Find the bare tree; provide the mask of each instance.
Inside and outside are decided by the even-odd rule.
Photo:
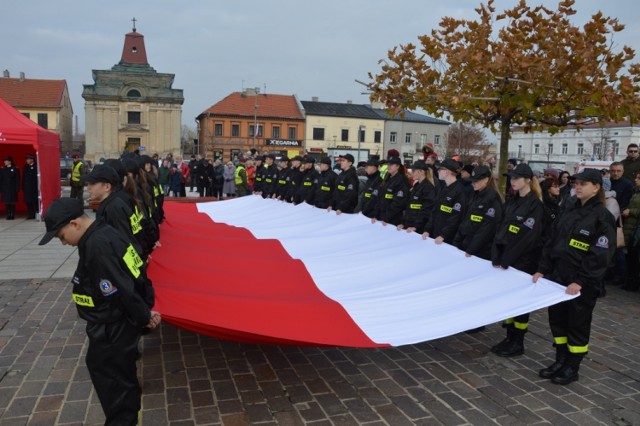
[[[485,134],[482,129],[459,122],[450,126],[446,137],[446,157],[458,156],[460,160],[468,164],[475,162],[481,163],[489,154],[490,144]]]
[[[186,125],[181,125],[181,150],[183,154],[196,154],[198,150],[195,142],[197,138],[197,133],[194,129]]]

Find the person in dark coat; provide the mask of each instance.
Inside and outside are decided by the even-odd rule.
[[[382,182],[382,179],[379,172],[379,162],[375,159],[369,159],[366,163],[366,167],[365,169],[367,177],[366,181],[362,186],[360,193],[361,193],[358,205],[356,208],[356,212],[358,212],[369,218],[373,218],[378,216],[380,186]]]
[[[213,173],[212,190],[213,190],[212,195],[220,200],[223,198],[224,172],[224,167],[219,159],[214,161]]]
[[[326,209],[331,205],[333,198],[333,193],[335,189],[335,184],[337,177],[336,173],[331,168],[331,160],[327,157],[323,157],[320,161],[320,174],[317,178],[315,184],[316,191],[314,205],[318,208]]]
[[[372,223],[379,219],[384,224],[400,225],[402,217],[410,191],[410,185],[409,180],[405,174],[401,159],[395,156],[387,158],[387,171],[380,188],[379,202],[377,216],[372,217]]]
[[[422,160],[418,160],[412,166],[412,172],[415,183],[410,191],[403,218],[402,223],[397,226],[398,230],[404,229],[408,232],[414,232],[422,234],[426,223],[432,211],[436,197],[435,181],[430,167]]]
[[[310,205],[314,205],[317,180],[318,178],[318,173],[315,169],[315,158],[306,155],[303,159],[302,173],[300,178],[300,182],[293,195],[293,203],[298,204],[305,202]]]
[[[26,154],[26,163],[23,171],[22,188],[24,201],[27,207],[27,219],[35,219],[38,211],[38,197],[39,193],[38,188],[38,170],[34,155],[30,154]]]
[[[332,204],[329,209],[334,209],[337,214],[344,213],[353,213],[358,203],[359,181],[355,168],[353,167],[354,159],[352,154],[347,154],[342,157],[340,165],[342,172],[337,177]]]
[[[20,187],[20,173],[18,168],[13,163],[13,158],[9,156],[4,158],[4,167],[0,171],[0,195],[2,196],[2,200],[5,205],[7,214],[6,219],[9,220],[13,220],[15,213],[15,207],[18,200],[18,194]]]

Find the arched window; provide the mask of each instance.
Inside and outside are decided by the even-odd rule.
[[[127,92],[127,97],[133,98],[137,98],[141,97],[141,93],[136,89],[132,89]]]

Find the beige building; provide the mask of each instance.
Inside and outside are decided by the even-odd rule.
[[[71,150],[72,144],[72,130],[73,112],[66,80],[26,79],[24,73],[20,73],[19,78],[11,78],[9,71],[5,70],[0,81],[0,97],[24,115],[42,127],[60,135],[62,155]]]
[[[184,99],[182,90],[172,88],[175,75],[156,72],[147,62],[144,38],[134,27],[132,32],[126,34],[121,61],[109,70],[92,70],[94,84],[85,85],[82,96],[85,100],[86,158],[98,163],[102,159],[119,157],[123,152],[138,150],[146,154],[158,153],[162,155],[170,152],[176,154],[180,152],[180,139],[182,106]]]

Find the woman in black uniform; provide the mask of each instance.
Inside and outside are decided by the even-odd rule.
[[[403,213],[410,190],[410,185],[400,158],[395,156],[389,158],[387,163],[388,165],[387,173],[381,186],[379,192],[379,207],[377,217],[372,217],[372,224],[377,220],[383,221],[383,225],[390,224],[396,226],[401,223]]]
[[[550,326],[556,350],[556,360],[550,366],[539,371],[540,377],[549,379],[556,384],[565,385],[577,380],[580,363],[588,351],[592,315],[607,268],[613,258],[616,248],[616,238],[615,219],[606,208],[601,173],[595,169],[586,169],[574,176],[577,201],[561,216],[552,238],[545,246],[544,253],[537,272],[533,276],[534,284],[540,277],[546,277],[567,287],[565,293],[573,295],[580,293],[578,297],[552,306],[548,308]]]
[[[432,211],[436,197],[436,192],[432,169],[421,159],[412,164],[412,172],[415,183],[410,191],[402,222],[397,226],[398,230],[404,229],[408,232],[416,232],[420,234],[424,231],[424,227]]]
[[[544,208],[541,198],[541,191],[540,186],[530,167],[526,164],[522,163],[507,173],[509,177],[514,194],[505,204],[503,220],[497,230],[493,246],[491,259],[494,267],[504,269],[513,267],[529,274],[536,272],[542,249],[542,239],[544,228]],[[529,313],[507,319],[503,325],[507,330],[506,338],[490,349],[499,356],[508,357],[524,354],[524,336],[528,329]]]

